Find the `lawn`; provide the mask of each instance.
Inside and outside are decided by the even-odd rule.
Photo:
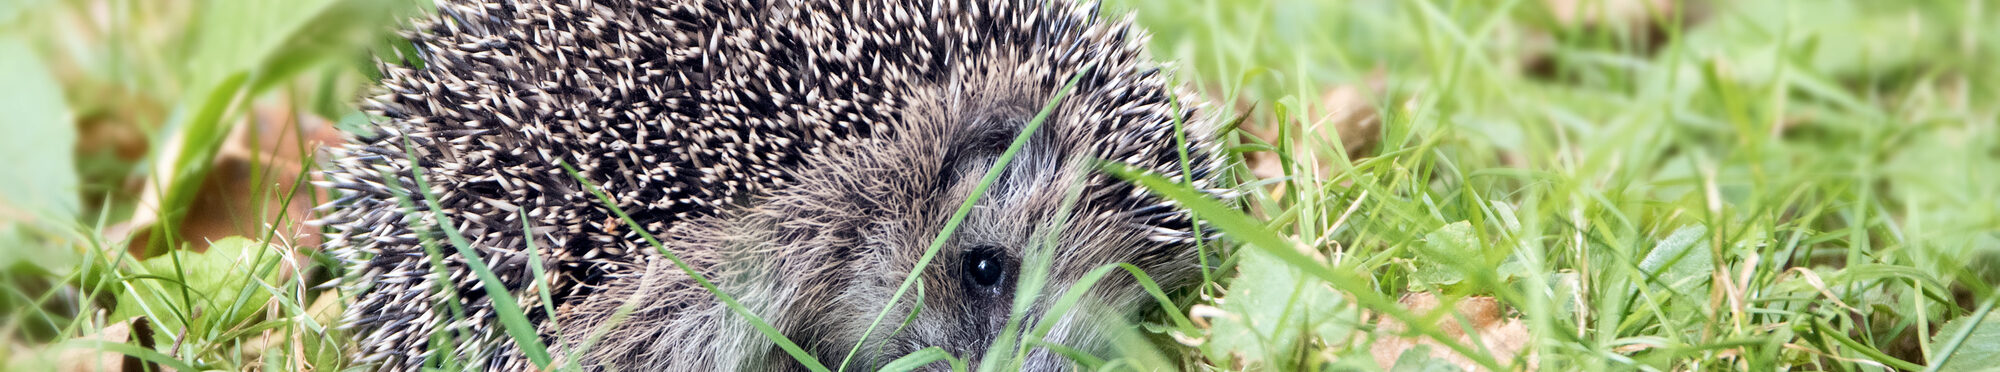
[[[1152,33],[1149,52],[1206,102],[1205,113],[1234,123],[1225,134],[1236,200],[1202,200],[1178,185],[1138,176],[1136,182],[1185,204],[1223,236],[1201,287],[1173,295],[1175,316],[1152,314],[1124,344],[1127,354],[1076,358],[1085,367],[1116,370],[1988,370],[2000,365],[2000,316],[1990,316],[2000,292],[2000,5],[1981,1],[1753,0],[1351,0],[1109,0],[1102,5],[1108,18],[1127,14]],[[402,0],[11,0],[0,9],[0,230],[0,369],[31,371],[162,367],[180,370],[346,369],[337,263],[317,250],[319,227],[305,223],[330,196],[313,185],[320,147],[369,121],[354,105],[376,77],[374,64],[408,50],[392,32],[430,6]]]

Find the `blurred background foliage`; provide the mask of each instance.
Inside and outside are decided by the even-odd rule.
[[[1243,120],[1230,135],[1245,211],[1208,211],[1258,223],[1225,231],[1233,242],[1278,242],[1235,249],[1184,308],[1203,326],[1199,335],[1145,326],[1182,369],[1448,370],[1483,369],[1697,370],[1701,369],[1978,370],[2000,361],[2000,318],[1988,318],[2000,278],[2000,41],[2000,7],[1986,1],[1698,0],[1107,0],[1109,17],[1129,13],[1153,34],[1150,52],[1207,99],[1210,114]],[[410,51],[393,33],[431,5],[409,0],[5,0],[0,6],[0,241],[0,368],[93,370],[144,365],[190,370],[343,368],[330,263],[315,253],[317,228],[302,223],[327,196],[310,186],[317,148],[369,119],[355,110],[382,60],[398,61]]]

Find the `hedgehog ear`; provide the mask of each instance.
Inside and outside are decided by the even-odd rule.
[[[1003,125],[995,125],[977,130],[971,139],[972,143],[962,148],[983,155],[997,155],[1003,153],[1014,141],[1022,128],[1018,125]]]
[[[970,152],[974,155],[994,156],[1003,153],[1026,127],[1032,119],[1034,113],[1021,106],[1008,104],[982,111],[968,120],[968,133],[973,135],[961,137],[955,148]]]

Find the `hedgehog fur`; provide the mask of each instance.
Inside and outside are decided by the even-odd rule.
[[[1028,317],[1060,316],[1047,341],[1099,352],[1098,317],[1129,317],[1154,304],[1130,277],[1115,276],[1091,289],[1090,304],[1065,314],[1040,314],[1083,273],[1106,264],[1131,262],[1171,291],[1198,281],[1195,224],[1186,211],[1100,171],[1101,162],[1119,163],[1214,191],[1220,169],[1214,120],[1175,100],[1192,95],[1170,86],[1162,70],[1146,61],[1129,17],[1113,24],[1066,0],[853,0],[440,0],[436,13],[409,34],[422,66],[385,64],[380,89],[363,103],[378,123],[333,154],[325,183],[341,196],[325,208],[329,251],[349,265],[343,288],[353,296],[343,323],[355,340],[353,363],[388,370],[413,370],[453,360],[483,368],[518,370],[532,367],[499,323],[478,278],[436,228],[441,221],[457,229],[503,284],[556,356],[593,369],[642,370],[797,369],[800,365],[688,277],[587,191],[593,184],[676,255],[823,362],[838,363],[856,344],[866,345],[856,364],[869,367],[932,345],[975,361],[1003,328],[1024,258],[1038,248],[1053,252],[1049,283]],[[891,307],[888,300],[956,209],[1020,131],[1078,73],[1078,81],[919,277],[922,287]],[[1043,349],[1026,360],[1028,368],[1062,368],[1065,362]],[[862,341],[861,332],[887,307],[891,323]],[[1187,129],[1186,159],[1174,135],[1181,124]],[[442,214],[427,207],[422,194],[434,196]],[[892,329],[913,312],[918,315],[906,329]],[[575,168],[588,185],[567,175],[564,165]]]

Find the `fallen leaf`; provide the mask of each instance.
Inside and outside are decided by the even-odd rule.
[[[1454,305],[1454,316],[1441,317],[1434,326],[1456,342],[1478,349],[1482,344],[1494,359],[1505,365],[1515,361],[1527,348],[1532,339],[1525,325],[1520,319],[1506,317],[1500,304],[1492,297],[1474,296],[1459,299]],[[1396,320],[1377,314],[1378,319],[1375,342],[1369,352],[1378,365],[1385,370],[1438,370],[1426,360],[1438,359],[1465,371],[1486,371],[1470,359],[1457,353],[1428,337],[1402,334],[1408,328]],[[1422,314],[1427,313],[1440,306],[1440,300],[1431,292],[1420,292],[1407,295],[1399,302],[1413,313]],[[1536,369],[1537,361],[1530,352],[1522,362],[1528,371]],[[1428,350],[1429,358],[1418,358],[1406,354],[1420,350]],[[1401,365],[1403,360],[1412,360],[1425,365],[1406,367]],[[1469,334],[1461,325],[1460,319],[1475,327]]]
[[[1665,15],[1684,5],[1681,1],[1667,0],[1543,0],[1544,4],[1556,20],[1566,26],[1594,27],[1613,23],[1628,24],[1649,23],[1655,14]]]
[[[138,371],[145,370],[160,371],[162,367],[145,363],[139,359],[121,353],[98,349],[82,348],[66,348],[58,353],[56,358],[57,370],[85,372],[90,371]],[[149,323],[142,317],[133,317],[127,320],[108,325],[91,334],[80,336],[73,340],[98,341],[114,343],[130,343],[136,341],[143,347],[152,347]]]
[[[1588,33],[1612,30],[1622,30],[1631,34],[1639,55],[1649,55],[1666,44],[1669,26],[1666,22],[1675,20],[1678,12],[1679,27],[1685,29],[1706,20],[1709,12],[1704,0],[1543,0],[1542,4],[1555,22],[1554,26],[1562,29],[1581,30]],[[1525,53],[1521,53],[1526,71],[1529,75],[1541,77],[1554,77],[1558,71],[1557,60],[1552,55],[1556,42],[1555,30],[1531,28],[1522,33]]]
[[[269,234],[274,242],[300,247],[317,246],[321,239],[318,229],[304,223],[312,218],[312,208],[326,201],[325,193],[314,190],[310,183],[317,175],[312,173],[308,156],[325,144],[340,142],[340,133],[326,120],[308,115],[292,116],[296,112],[286,107],[263,107],[244,125],[236,126],[216,159],[189,208],[187,216],[173,234],[197,252],[205,250],[212,241],[231,236],[255,237],[261,239]],[[157,229],[158,188],[149,187],[141,199],[142,211],[120,229],[133,237],[128,247],[132,254],[143,257]]]
[[[1378,72],[1362,85],[1334,85],[1325,90],[1319,98],[1318,105],[1311,108],[1310,115],[1318,115],[1311,120],[1291,129],[1290,135],[1294,148],[1311,153],[1313,157],[1293,159],[1298,162],[1314,161],[1322,173],[1331,171],[1329,165],[1339,160],[1334,154],[1314,151],[1318,149],[1344,149],[1347,160],[1357,160],[1371,156],[1380,140],[1382,128],[1381,120],[1374,98],[1384,94],[1386,77]],[[1275,152],[1261,151],[1245,154],[1245,160],[1255,177],[1262,179],[1284,176],[1283,163]],[[1268,143],[1278,145],[1279,129],[1266,119],[1244,124],[1244,130]]]
[[[1315,126],[1321,128],[1313,132],[1321,134],[1322,139],[1331,139],[1338,138],[1350,159],[1359,159],[1372,154],[1376,144],[1380,142],[1381,132],[1381,118],[1372,97],[1382,95],[1382,80],[1379,76],[1369,83],[1373,85],[1365,92],[1359,87],[1352,85],[1340,85],[1328,90],[1321,98],[1321,106],[1327,113]],[[1329,128],[1336,134],[1330,138],[1325,134]]]

